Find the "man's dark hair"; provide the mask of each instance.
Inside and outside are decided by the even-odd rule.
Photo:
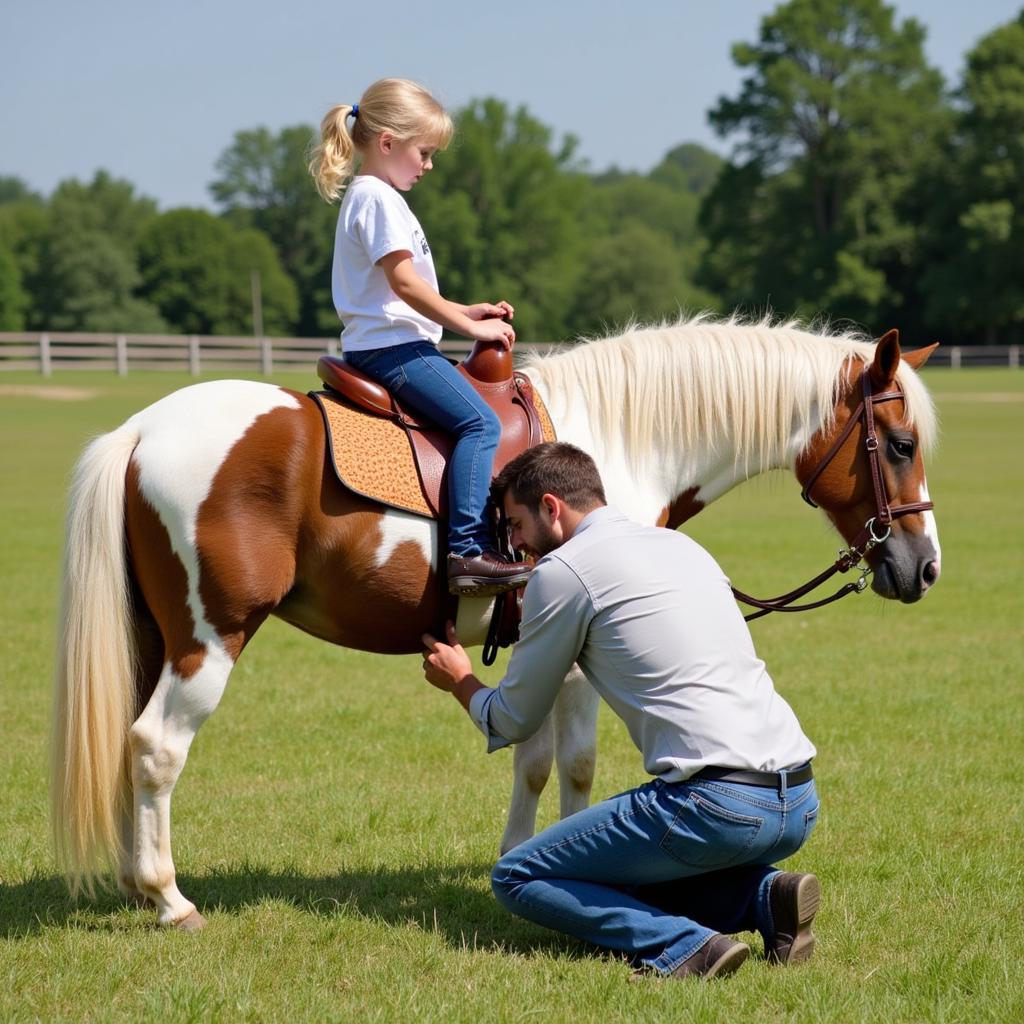
[[[597,468],[591,457],[580,449],[566,442],[547,442],[527,450],[508,463],[495,480],[491,490],[494,500],[500,505],[506,493],[511,493],[512,500],[533,510],[538,508],[544,493],[554,494],[576,511],[587,511],[606,503],[603,485]]]

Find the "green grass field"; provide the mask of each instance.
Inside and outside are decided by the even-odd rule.
[[[124,908],[113,895],[74,905],[56,875],[48,839],[46,771],[52,651],[65,488],[71,466],[86,439],[187,380],[174,375],[63,373],[47,381],[25,374],[0,376],[0,768],[0,1021],[497,1021],[960,1022],[1024,1020],[1024,768],[1020,503],[1024,490],[1024,373],[975,370],[927,373],[941,412],[944,439],[928,473],[943,544],[943,579],[921,605],[901,608],[866,594],[805,616],[770,617],[753,625],[755,642],[815,744],[823,815],[812,841],[789,864],[820,875],[824,891],[816,956],[802,969],[770,969],[758,957],[721,984],[631,983],[626,965],[505,914],[490,894],[489,873],[504,822],[512,763],[508,750],[484,757],[481,740],[458,706],[423,683],[418,657],[387,658],[334,649],[273,621],[261,631],[236,668],[221,707],[199,734],[174,798],[175,854],[181,887],[210,920],[195,936],[158,931],[152,915]],[[688,525],[744,590],[779,593],[830,563],[839,540],[800,499],[792,478],[781,474],[741,487]],[[602,708],[596,798],[635,785],[644,778],[640,759],[619,722]],[[22,390],[43,385],[88,392],[59,401]],[[553,790],[542,803],[542,822],[554,820],[557,804]],[[280,382],[306,389],[313,378],[288,377]]]

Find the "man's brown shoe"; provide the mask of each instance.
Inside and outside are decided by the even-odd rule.
[[[447,562],[448,588],[451,593],[468,596],[491,596],[524,586],[533,568],[530,564],[521,562],[507,562],[494,552],[486,551],[478,555],[460,556],[449,554]]]
[[[747,958],[750,951],[748,946],[725,935],[716,934],[697,951],[676,968],[669,976],[678,979],[693,976],[706,980],[731,974],[739,968]]]
[[[765,955],[769,962],[782,965],[806,962],[814,952],[815,938],[811,930],[811,925],[820,905],[820,883],[814,874],[782,872],[773,877],[769,894],[769,903],[775,934],[770,937],[762,933],[765,943]]]

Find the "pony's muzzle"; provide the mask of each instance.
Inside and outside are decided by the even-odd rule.
[[[893,537],[885,546],[873,574],[872,589],[878,596],[908,604],[918,602],[938,580],[940,573],[940,564],[929,544],[928,552],[919,552],[919,545],[903,543]]]

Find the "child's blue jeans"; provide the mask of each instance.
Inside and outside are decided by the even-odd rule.
[[[431,342],[416,341],[392,347],[345,353],[346,362],[381,384],[414,410],[453,435],[455,442],[448,466],[449,523],[448,544],[451,553],[461,556],[474,555],[491,546],[490,531],[485,520],[485,510],[491,483],[493,462],[500,437],[500,425],[496,415],[466,380]]]

